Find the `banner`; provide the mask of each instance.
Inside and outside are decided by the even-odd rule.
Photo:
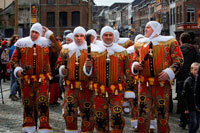
[[[197,9],[197,25],[199,29],[200,27],[200,9]]]
[[[132,31],[135,32],[135,24],[132,24]]]
[[[37,12],[36,5],[32,4],[34,5],[31,5],[31,23],[36,23],[37,21],[37,17],[36,19],[37,15]]]

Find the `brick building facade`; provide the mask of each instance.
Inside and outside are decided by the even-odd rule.
[[[200,27],[198,27],[198,22],[198,18],[200,18],[200,12],[198,15],[198,11],[200,11],[200,4],[199,0],[184,0],[186,1],[181,0],[177,0],[176,5],[176,30],[175,32],[178,39],[180,35],[183,32],[193,32],[197,35],[200,35]]]
[[[40,0],[40,14],[40,20],[41,24],[46,26],[50,29],[57,35],[63,35],[63,32],[66,30],[72,30],[77,26],[82,26],[87,29],[88,29],[89,23],[89,9],[88,2],[84,0]]]

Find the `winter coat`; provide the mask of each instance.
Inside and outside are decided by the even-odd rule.
[[[195,89],[195,78],[190,72],[190,76],[184,81],[183,92],[182,91],[184,107],[185,110],[193,111],[197,110],[195,108],[195,99],[194,97],[195,93],[194,95]]]
[[[198,60],[198,53],[196,49],[192,44],[189,44],[185,43],[187,44],[182,44],[180,47],[181,50],[184,58],[184,63],[178,74],[176,76],[177,82],[182,81],[183,83],[188,76],[189,76],[191,64],[194,62],[198,62],[199,58]]]

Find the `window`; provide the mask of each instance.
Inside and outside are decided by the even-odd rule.
[[[72,12],[72,26],[79,26],[80,24],[80,12],[78,11],[74,11],[76,12]]]
[[[170,0],[170,4],[171,3],[175,2],[175,0]]]
[[[182,10],[182,6],[180,6],[180,23],[182,23],[182,17],[183,13]]]
[[[47,4],[54,4],[54,0],[47,0]]]
[[[62,28],[63,27],[67,26],[67,12],[60,12],[59,15],[59,24]]]
[[[170,10],[170,22],[171,26],[173,22],[172,23],[173,19],[172,21],[173,18],[172,15],[173,17],[172,10],[171,8]]]
[[[176,12],[174,7],[173,9],[173,24],[177,23],[176,22]]]
[[[180,19],[180,14],[179,7],[177,7],[177,23],[180,23],[179,17]]]
[[[187,22],[190,22],[191,23],[195,21],[195,9],[193,8],[187,8]]]
[[[80,0],[72,0],[72,4],[79,4],[80,2]]]
[[[55,13],[53,12],[48,12],[47,15],[47,27],[55,27]]]

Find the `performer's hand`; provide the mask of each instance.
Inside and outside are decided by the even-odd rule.
[[[46,32],[49,30],[47,27],[44,26],[42,27],[43,29],[42,37],[44,37]]]
[[[189,110],[185,110],[184,112],[185,114],[189,114]]]
[[[143,68],[142,64],[136,63],[134,66],[134,70],[139,71],[143,70]]]
[[[22,75],[23,70],[19,70],[18,72],[17,70],[17,77],[21,77]]]
[[[165,81],[169,79],[169,77],[167,73],[163,71],[160,73],[159,74],[158,80],[161,81]]]
[[[63,75],[67,75],[67,70],[64,66],[62,69],[62,73]]]
[[[86,67],[87,68],[91,68],[93,63],[91,60],[92,59],[87,58],[85,63]]]

